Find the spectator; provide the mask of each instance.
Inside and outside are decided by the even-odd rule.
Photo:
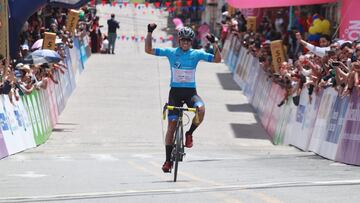
[[[115,44],[117,36],[116,31],[120,28],[119,24],[120,23],[115,20],[115,14],[111,14],[111,20],[110,18],[107,22],[108,28],[109,48],[109,52],[110,50],[112,54],[115,54],[114,50],[115,48]]]

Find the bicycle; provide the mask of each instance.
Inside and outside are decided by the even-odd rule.
[[[183,161],[183,157],[187,154],[185,154],[183,136],[184,138],[183,127],[183,117],[184,111],[194,112],[195,114],[195,122],[199,122],[198,110],[197,108],[179,107],[174,106],[170,106],[166,103],[163,109],[163,120],[165,120],[166,116],[166,110],[178,110],[179,112],[179,118],[178,118],[176,127],[175,134],[173,141],[173,149],[171,155],[171,160],[174,165],[174,182],[176,182],[177,181],[178,163]]]

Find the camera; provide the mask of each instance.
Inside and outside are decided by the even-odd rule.
[[[332,61],[332,66],[340,66],[340,62],[336,61],[334,61],[333,63]]]

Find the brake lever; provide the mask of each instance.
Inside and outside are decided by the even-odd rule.
[[[169,103],[166,103],[163,108],[163,120],[167,119],[166,118],[166,112],[168,104]]]

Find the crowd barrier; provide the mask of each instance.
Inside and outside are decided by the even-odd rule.
[[[272,82],[260,66],[259,60],[250,54],[246,48],[241,46],[241,43],[237,37],[233,35],[229,35],[223,47],[222,56],[229,69],[233,74],[234,81],[239,85],[258,115],[259,119],[269,135],[271,141],[275,144],[283,144],[292,145],[304,151],[311,151],[328,159],[344,163],[356,165],[360,165],[360,98],[355,90],[350,97],[341,98],[337,96],[337,92],[331,88],[324,89],[318,93],[313,93],[312,101],[310,102],[307,88],[304,88],[301,93],[299,105],[295,106],[291,98],[287,103],[280,107],[277,106],[283,98],[285,91],[278,85]]]
[[[89,39],[85,38],[82,40],[74,39],[74,46],[72,49],[66,48],[66,56],[64,61],[67,67],[67,69],[64,74],[57,72],[56,71],[55,78],[59,83],[55,84],[51,81],[46,89],[37,90],[28,95],[21,96],[19,101],[10,102],[8,95],[0,95],[0,154],[0,159],[5,157],[37,146],[46,142],[58,120],[58,116],[61,114],[65,107],[68,99],[76,87],[76,79],[80,73],[84,70],[84,63],[90,55],[88,44],[85,42]]]

